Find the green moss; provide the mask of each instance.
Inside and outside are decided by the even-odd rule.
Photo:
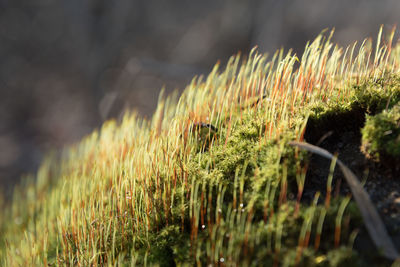
[[[373,116],[367,115],[366,123],[362,130],[362,151],[368,156],[378,161],[383,161],[389,157],[396,162],[397,166],[400,162],[400,102],[391,108]]]
[[[400,76],[391,74],[387,74],[383,77],[375,80],[371,80],[359,85],[354,86],[354,100],[351,106],[358,106],[362,109],[368,114],[375,114],[380,112],[386,109],[391,107],[400,101]]]
[[[309,143],[316,143],[320,137],[327,132],[332,130],[339,133],[348,130],[357,130],[364,126],[366,115],[373,115],[393,106],[400,101],[400,77],[396,75],[391,75],[387,74],[386,76],[376,80],[369,80],[361,84],[353,86],[353,90],[349,92],[344,103],[335,98],[331,99],[327,102],[323,101],[317,101],[310,104],[309,109],[303,110],[303,114],[308,113],[309,117],[307,127],[306,138]]]
[[[161,101],[152,122],[148,123],[128,115],[119,127],[110,122],[104,125],[100,134],[95,134],[67,153],[67,157],[58,166],[57,181],[47,187],[51,168],[45,165],[38,175],[39,182],[18,194],[11,210],[13,223],[18,217],[24,225],[7,224],[3,229],[7,244],[0,251],[5,264],[10,266],[30,263],[42,266],[47,264],[84,265],[159,265],[163,266],[186,265],[206,265],[271,266],[275,264],[289,266],[365,266],[369,255],[353,250],[354,233],[364,225],[355,203],[340,195],[332,199],[329,206],[325,206],[324,188],[306,188],[305,183],[309,154],[289,145],[289,141],[318,139],[329,127],[339,131],[347,127],[353,130],[363,125],[366,114],[387,113],[398,113],[396,103],[400,102],[399,77],[395,75],[385,75],[380,79],[373,78],[387,67],[381,57],[370,72],[366,72],[369,62],[361,62],[370,51],[361,48],[357,63],[360,73],[346,73],[345,69],[357,70],[351,56],[340,61],[343,51],[330,45],[328,40],[324,46],[320,37],[307,48],[299,68],[294,67],[299,58],[279,52],[268,64],[263,56],[253,56],[239,69],[239,56],[228,62],[226,72],[219,74],[217,66],[204,82],[195,79],[179,101]],[[355,80],[353,75],[359,75],[365,82],[350,86]],[[201,118],[207,118],[215,128],[202,122]],[[314,200],[310,200],[310,192],[316,192]],[[309,193],[306,198],[302,198],[302,190]]]
[[[330,250],[327,254],[326,261],[327,259],[327,263],[326,265],[334,267],[341,266],[363,266],[363,264],[357,257],[357,253],[346,247],[339,247],[341,248]]]
[[[304,222],[310,218],[310,214],[314,214],[311,220],[312,227],[316,227],[321,212],[325,209],[321,204],[314,207],[310,204],[302,203],[297,216],[294,216],[297,203],[288,199],[288,195],[296,195],[298,190],[297,180],[301,167],[305,165],[308,158],[307,153],[299,151],[288,145],[289,141],[297,139],[296,130],[301,126],[295,124],[286,128],[277,138],[266,141],[262,138],[265,122],[260,115],[264,111],[241,114],[241,118],[232,122],[232,127],[228,139],[226,125],[220,125],[221,133],[208,150],[196,151],[188,165],[189,173],[202,188],[204,196],[212,195],[212,203],[204,202],[203,207],[208,212],[203,216],[220,216],[220,224],[213,230],[221,234],[221,254],[225,261],[246,264],[246,263],[273,265],[274,259],[285,264],[291,265],[295,263],[298,251],[299,237]],[[323,266],[338,266],[344,262],[356,262],[356,254],[347,246],[332,251],[331,247],[334,242],[335,221],[342,197],[333,200],[327,213],[322,234],[323,238],[321,249],[317,252],[312,249],[312,245],[303,249],[297,266],[321,266],[315,259],[319,257],[324,257]],[[205,217],[204,226],[200,225],[198,238],[193,248],[202,252],[199,260],[202,265],[214,260],[206,258],[209,253],[213,243],[219,240],[218,235],[209,233],[209,226]],[[347,241],[347,236],[352,229],[362,224],[361,218],[355,203],[350,204],[344,216],[351,217],[352,224],[343,230],[342,239]],[[251,211],[251,232],[246,236],[246,223]],[[277,255],[274,247],[277,240],[277,235],[280,235],[280,250]],[[241,251],[236,257],[229,254],[229,250],[225,251],[228,247],[233,247],[233,251]],[[312,233],[310,240],[315,240],[315,233]],[[219,207],[216,199],[221,198]],[[286,192],[282,194],[284,187]]]

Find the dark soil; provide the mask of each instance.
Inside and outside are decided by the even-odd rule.
[[[366,181],[364,187],[378,211],[397,249],[400,250],[400,184],[399,173],[395,173],[395,165],[391,168],[386,165],[379,164],[369,159],[360,151],[361,139],[360,130],[364,123],[364,116],[360,116],[362,111],[358,110],[350,116],[347,115],[341,118],[330,118],[321,124],[321,121],[313,121],[307,126],[307,130],[305,136],[306,141],[325,149],[332,153],[338,152],[338,158],[351,169],[356,176],[362,181]],[[325,196],[327,179],[331,162],[328,160],[317,155],[312,155],[307,173],[303,196],[303,201],[310,201],[318,190]],[[363,255],[373,254],[377,251],[364,228],[360,230],[353,247]],[[339,195],[346,195],[350,193],[350,189],[347,185],[343,175],[337,166],[333,178],[333,196]],[[344,119],[342,124],[338,123],[338,119]],[[320,137],[324,137],[322,141]]]

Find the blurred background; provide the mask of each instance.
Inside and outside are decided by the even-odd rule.
[[[197,1],[179,0],[114,0],[0,0],[0,188],[7,191],[19,181],[21,174],[35,171],[46,151],[77,141],[109,118],[119,118],[125,109],[137,109],[144,117],[150,117],[155,107],[160,89],[165,86],[167,94],[178,88],[181,92],[194,75],[207,74],[219,59],[223,65],[231,55],[240,51],[245,54],[253,47],[258,45],[259,51],[272,53],[280,47],[293,48],[297,53],[301,53],[306,41],[314,38],[325,28],[336,28],[334,41],[344,46],[369,36],[376,38],[380,25],[384,24],[387,29],[398,23],[400,16],[400,0],[346,0],[341,1],[315,0],[292,1],[288,0],[260,1],[228,0],[224,1],[208,0]]]

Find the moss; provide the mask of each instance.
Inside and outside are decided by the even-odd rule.
[[[324,207],[320,205],[313,207],[305,202],[301,204],[298,215],[294,215],[297,204],[287,198],[287,195],[296,195],[298,188],[297,180],[301,166],[305,165],[308,159],[307,153],[299,151],[288,145],[289,141],[299,138],[294,130],[300,126],[294,124],[286,129],[276,138],[266,141],[262,138],[264,122],[257,113],[250,112],[241,114],[240,120],[233,121],[230,134],[227,139],[227,127],[222,124],[219,137],[208,150],[197,151],[188,165],[189,172],[198,183],[205,184],[208,189],[203,192],[206,197],[211,191],[212,199],[217,199],[223,184],[223,191],[222,206],[219,212],[221,222],[217,227],[220,233],[229,233],[230,239],[223,238],[223,247],[240,246],[238,258],[222,253],[227,261],[245,264],[251,258],[252,264],[263,263],[273,265],[274,259],[283,264],[294,265],[298,251],[299,237],[304,222],[309,218],[312,209],[315,214],[311,222],[315,226]],[[332,251],[331,247],[334,242],[335,221],[341,198],[333,199],[327,214],[322,234],[323,238],[320,251],[316,252],[310,247],[303,248],[299,259],[298,266],[313,266],[322,265],[315,259],[319,257],[325,258],[323,266],[338,266],[347,262],[356,262],[356,254],[348,246]],[[208,245],[216,240],[208,231],[208,226],[206,222],[203,230],[200,225],[198,240],[193,247],[203,252],[199,257],[202,265],[213,261],[206,258]],[[342,239],[347,240],[348,233],[362,224],[362,219],[355,204],[351,202],[344,216],[351,217],[351,225],[347,225],[342,231]],[[252,216],[252,233],[246,238],[245,231],[246,227],[238,222],[233,223],[231,219],[242,214],[247,216],[250,209]],[[257,240],[275,240],[279,231],[281,231],[281,246],[279,254],[275,253],[272,243],[261,246]],[[204,217],[217,213],[217,201],[203,205],[211,205]],[[315,233],[312,233],[311,240],[315,240]],[[284,186],[286,193],[281,195]],[[241,183],[244,193],[240,192]],[[247,244],[245,249],[242,244]]]
[[[366,82],[360,85],[354,85],[354,99],[353,106],[358,106],[362,109],[368,114],[376,114],[388,108],[390,108],[400,101],[400,78],[398,75],[390,74],[386,74],[385,76],[378,79],[373,79]]]
[[[363,125],[366,114],[373,115],[394,106],[400,101],[399,78],[394,75],[383,75],[381,79],[373,78],[370,72],[350,73],[343,72],[351,62],[348,57],[338,63],[343,51],[318,38],[314,43],[308,46],[297,71],[293,71],[298,58],[279,52],[269,64],[264,57],[253,55],[239,68],[239,57],[232,58],[227,65],[227,70],[219,75],[217,66],[205,81],[194,80],[179,101],[161,101],[151,124],[128,114],[120,126],[110,123],[105,124],[100,134],[95,134],[67,153],[67,159],[54,167],[61,169],[57,182],[47,188],[45,179],[18,195],[13,208],[16,217],[24,218],[23,226],[8,225],[4,230],[8,246],[1,249],[0,257],[5,256],[4,265],[12,266],[35,260],[36,266],[51,263],[85,265],[159,265],[163,266],[186,265],[229,265],[252,266],[266,265],[329,266],[364,266],[368,255],[352,249],[354,232],[364,226],[355,203],[340,195],[331,199],[329,207],[324,204],[323,188],[313,188],[308,197],[302,197],[306,176],[309,157],[307,153],[289,145],[292,140],[316,140],[330,128],[340,132],[344,127],[357,128]],[[352,75],[359,75],[365,82],[342,88],[355,81]],[[374,65],[374,76],[386,67]],[[38,176],[45,177],[49,166],[45,165]],[[365,58],[369,51],[360,48],[360,58]],[[359,61],[360,69],[368,69],[367,62]],[[206,118],[211,124],[202,123],[201,118]],[[23,202],[29,203],[28,208],[21,208]],[[36,229],[48,229],[47,235]],[[346,92],[346,96],[340,95],[339,91]],[[338,211],[345,207],[344,214]]]
[[[400,164],[400,102],[399,102],[391,108],[373,116],[367,115],[366,123],[362,130],[362,144],[361,149],[367,156],[381,162],[388,160],[397,166]]]
[[[309,105],[309,109],[303,110],[303,114],[309,112],[309,117],[305,136],[307,141],[311,143],[316,143],[320,137],[329,131],[333,131],[335,133],[339,133],[348,130],[357,130],[364,126],[366,115],[373,115],[393,106],[400,101],[400,77],[392,74],[387,74],[383,77],[378,79],[372,79],[360,84],[353,86],[353,89],[346,98],[345,104],[342,101],[331,99],[327,102],[321,101],[317,101]]]
[[[329,251],[326,258],[329,267],[330,266],[334,267],[341,266],[362,266],[362,264],[357,257],[357,253],[346,247],[340,247],[340,248]]]
[[[151,240],[151,244],[148,251],[148,263],[155,264],[160,264],[160,266],[172,266],[176,264],[184,262],[188,263],[192,262],[189,256],[190,246],[189,237],[181,233],[179,226],[175,225],[166,227],[156,234],[152,234]],[[139,254],[144,256],[144,253]]]

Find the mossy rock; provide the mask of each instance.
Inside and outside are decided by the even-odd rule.
[[[37,174],[37,182],[32,181],[15,193],[13,201],[0,216],[0,263],[6,266],[130,266],[134,265],[163,266],[223,265],[236,266],[341,266],[390,265],[375,246],[373,252],[352,248],[357,232],[365,228],[356,204],[345,194],[329,191],[325,180],[316,188],[305,188],[310,158],[309,154],[290,145],[291,141],[316,141],[332,127],[339,135],[345,127],[357,132],[364,123],[365,116],[383,112],[387,108],[397,115],[400,98],[399,75],[400,47],[382,47],[377,59],[370,62],[370,46],[361,47],[359,55],[343,54],[343,49],[333,46],[329,40],[320,36],[307,47],[301,61],[296,56],[279,51],[270,61],[253,51],[247,60],[242,61],[238,55],[228,62],[225,70],[220,73],[217,65],[205,80],[195,78],[178,100],[172,96],[166,99],[161,98],[154,116],[150,122],[128,113],[120,123],[110,122],[75,146],[65,150],[60,160],[52,158],[44,163]]]

